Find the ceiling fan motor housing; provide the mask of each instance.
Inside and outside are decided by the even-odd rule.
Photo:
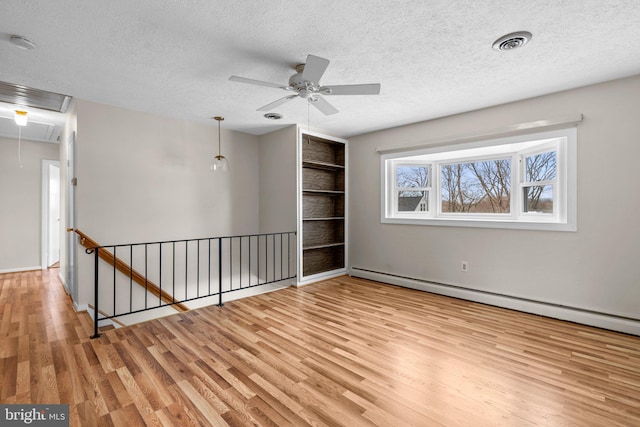
[[[304,91],[310,92],[315,92],[319,89],[316,83],[303,79],[302,73],[296,73],[289,78],[289,86],[294,90],[299,92],[302,97],[306,97],[301,93]]]

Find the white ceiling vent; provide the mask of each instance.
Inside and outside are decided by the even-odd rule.
[[[0,82],[0,102],[41,109],[63,113],[65,113],[69,106],[71,100],[70,96],[27,87],[10,83]]]
[[[523,46],[531,40],[532,36],[531,32],[524,31],[520,31],[504,35],[496,40],[493,44],[493,48],[500,51],[504,51],[513,50],[519,48]]]

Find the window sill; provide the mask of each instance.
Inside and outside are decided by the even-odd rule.
[[[477,220],[450,218],[414,218],[382,217],[380,223],[387,224],[399,224],[410,225],[433,226],[463,227],[482,228],[511,229],[549,231],[557,231],[576,232],[577,228],[575,223],[544,222],[540,221],[536,222],[532,221],[520,221],[508,219],[487,219]]]

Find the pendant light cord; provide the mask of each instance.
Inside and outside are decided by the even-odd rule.
[[[221,139],[220,124],[220,120],[218,120],[218,140],[219,150],[218,157],[222,156],[221,155]]]
[[[23,168],[23,166],[21,158],[21,132],[22,126],[18,126],[19,130],[19,136],[18,153],[19,167],[22,168]]]

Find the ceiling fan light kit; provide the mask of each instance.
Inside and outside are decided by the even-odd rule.
[[[231,76],[228,80],[249,84],[276,88],[296,93],[284,97],[257,109],[257,111],[268,111],[280,106],[298,97],[306,100],[325,115],[331,115],[340,112],[322,96],[343,95],[378,95],[380,91],[380,83],[367,84],[335,85],[321,86],[319,82],[331,61],[327,59],[312,55],[308,55],[305,64],[299,64],[295,67],[296,73],[289,78],[288,85],[284,85],[236,76]]]

